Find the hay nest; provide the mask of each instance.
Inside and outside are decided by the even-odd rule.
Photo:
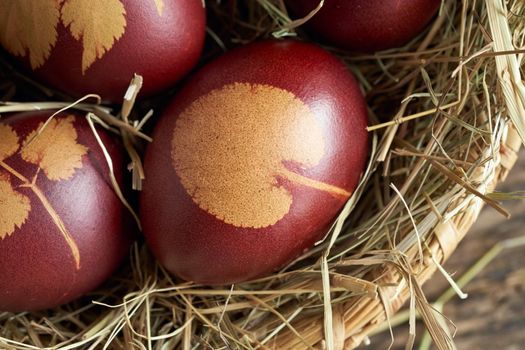
[[[134,246],[127,265],[105,285],[85,298],[59,308],[38,313],[0,313],[0,348],[5,349],[265,349],[351,349],[360,344],[369,334],[389,320],[406,300],[410,300],[411,340],[414,336],[416,313],[423,320],[438,349],[454,348],[451,323],[429,305],[420,287],[437,270],[442,272],[461,296],[461,292],[441,266],[454,250],[486,203],[506,216],[508,214],[498,201],[506,197],[492,192],[496,184],[503,180],[514,163],[525,131],[525,89],[520,75],[525,43],[525,4],[519,0],[483,0],[461,1],[443,1],[439,16],[427,30],[405,47],[370,55],[355,54],[328,48],[344,60],[359,79],[368,100],[373,148],[368,168],[355,194],[347,204],[327,239],[280,272],[258,280],[221,288],[212,288],[176,280],[157,265],[142,242]],[[206,61],[232,46],[266,37],[297,35],[305,40],[310,40],[299,26],[305,21],[291,21],[280,0],[252,0],[224,2],[208,1],[210,43],[204,57]],[[20,95],[20,88],[26,98],[46,98],[47,89],[28,84],[24,77],[10,71],[5,64],[0,69],[0,94],[5,102]],[[16,109],[11,104],[4,104],[0,112]],[[136,107],[142,112],[152,105],[141,104]]]

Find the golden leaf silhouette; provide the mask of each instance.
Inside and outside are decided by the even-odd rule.
[[[44,123],[42,123],[32,132],[28,135],[23,144],[21,155],[24,160],[39,166],[50,180],[63,180],[68,179],[74,174],[75,170],[82,167],[82,156],[86,154],[88,149],[84,146],[77,143],[77,133],[73,124],[74,118],[72,115],[67,117],[58,119],[52,119],[40,135],[36,135]]]
[[[82,63],[82,74],[94,63],[96,59],[100,59],[104,54],[112,48],[115,42],[119,40],[124,33],[126,25],[125,10],[124,6],[120,0],[66,0],[61,11],[61,16],[64,26],[69,27],[70,31],[74,38],[78,40],[82,39],[83,46]]]
[[[159,16],[162,16],[165,5],[163,0],[154,0],[156,5]]]
[[[19,139],[15,131],[8,125],[0,123],[0,162],[8,158],[14,154],[18,150],[19,146]]]
[[[320,162],[325,152],[325,143],[322,126],[308,106],[288,91],[267,85],[240,83],[234,83],[212,91],[196,100],[178,116],[172,139],[172,163],[185,189],[199,207],[227,223],[239,227],[261,228],[273,225],[288,213],[293,201],[292,194],[280,180],[284,179],[290,182],[347,198],[350,194],[343,189],[305,177],[288,169],[284,162],[292,162],[304,168],[313,167]]]
[[[57,40],[57,25],[60,17],[59,8],[59,3],[55,0],[2,0],[0,3],[0,43],[11,53],[16,56],[26,56],[28,52],[31,67],[35,69],[43,65],[48,58]]]
[[[8,175],[0,172],[0,240],[9,236],[14,232],[16,228],[20,228],[25,222],[27,220],[31,207],[29,198],[22,194],[15,191],[10,182]]]

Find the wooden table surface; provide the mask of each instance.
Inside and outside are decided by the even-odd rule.
[[[444,313],[457,327],[455,342],[459,350],[483,350],[487,349],[506,350],[525,350],[525,245],[503,251],[475,278],[462,290],[470,295],[465,301],[455,297],[445,306]],[[452,276],[460,276],[499,241],[516,237],[525,236],[525,200],[516,200],[503,203],[513,217],[508,220],[491,208],[485,207],[476,223],[451,257],[444,267]],[[498,187],[499,191],[507,192],[525,190],[525,152],[521,151],[518,161],[505,182]],[[424,288],[429,301],[435,301],[449,286],[440,274],[436,273]],[[388,331],[371,337],[371,345],[358,348],[371,350],[388,349],[391,339]],[[404,349],[408,333],[408,324],[394,328],[395,338],[392,350]],[[419,342],[424,329],[419,325],[417,329],[418,333],[415,349],[419,349]]]

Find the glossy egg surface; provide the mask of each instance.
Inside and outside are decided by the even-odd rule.
[[[187,280],[209,284],[231,283],[254,278],[271,272],[294,259],[325,234],[356,187],[367,158],[366,105],[357,83],[344,65],[328,52],[314,45],[293,41],[265,41],[235,49],[207,65],[193,76],[160,117],[145,157],[146,180],[141,196],[141,217],[147,241],[160,262],[170,271]]]
[[[401,46],[420,33],[434,16],[439,8],[441,0],[325,0],[323,7],[307,24],[311,31],[331,43],[343,48],[359,51],[377,51]],[[318,6],[319,0],[286,0],[286,3],[296,16],[305,16]]]
[[[134,72],[144,77],[144,86],[139,97],[155,94],[171,86],[187,73],[197,62],[202,49],[205,32],[205,11],[201,0],[146,0],[142,1],[124,0],[3,0],[0,4],[0,43],[6,51],[19,58],[33,76],[69,95],[76,97],[90,93],[97,93],[106,101],[121,102]]]
[[[106,280],[118,266],[128,251],[134,222],[114,191],[110,181],[108,166],[101,150],[85,118],[66,112],[52,119],[37,137],[38,131],[51,114],[50,112],[31,112],[4,117],[0,121],[0,263],[0,311],[22,311],[46,309],[68,302],[90,291]],[[100,136],[113,160],[116,178],[121,182],[124,153],[120,143],[100,129]]]

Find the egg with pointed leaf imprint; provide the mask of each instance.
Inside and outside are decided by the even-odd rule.
[[[100,147],[85,118],[69,113],[57,115],[42,129],[51,112],[30,112],[6,117],[0,120],[0,262],[0,311],[23,311],[50,308],[70,301],[90,291],[104,281],[118,266],[128,251],[134,224],[132,217],[116,194],[111,183],[107,162]],[[120,144],[102,130],[98,132],[115,165],[115,175],[118,181],[122,181],[123,150]]]
[[[374,51],[397,47],[403,45],[419,34],[434,16],[439,8],[441,0],[325,0],[323,6],[306,24],[311,32],[337,46],[358,51]],[[320,0],[285,0],[287,5],[295,16],[305,17],[319,5]]]
[[[367,158],[366,105],[358,85],[346,67],[335,57],[315,45],[292,41],[264,41],[233,50],[204,67],[192,77],[160,117],[145,157],[146,178],[141,196],[141,216],[147,241],[160,262],[170,271],[185,279],[208,284],[234,283],[264,275],[288,263],[325,234],[356,187]]]
[[[1,0],[0,5],[0,43],[6,51],[21,60],[31,75],[65,93],[76,97],[90,93],[100,94],[105,101],[121,102],[134,72],[144,77],[144,86],[139,97],[155,94],[171,86],[186,74],[198,61],[203,44],[205,32],[205,11],[201,0],[148,0],[142,1],[120,0]]]

